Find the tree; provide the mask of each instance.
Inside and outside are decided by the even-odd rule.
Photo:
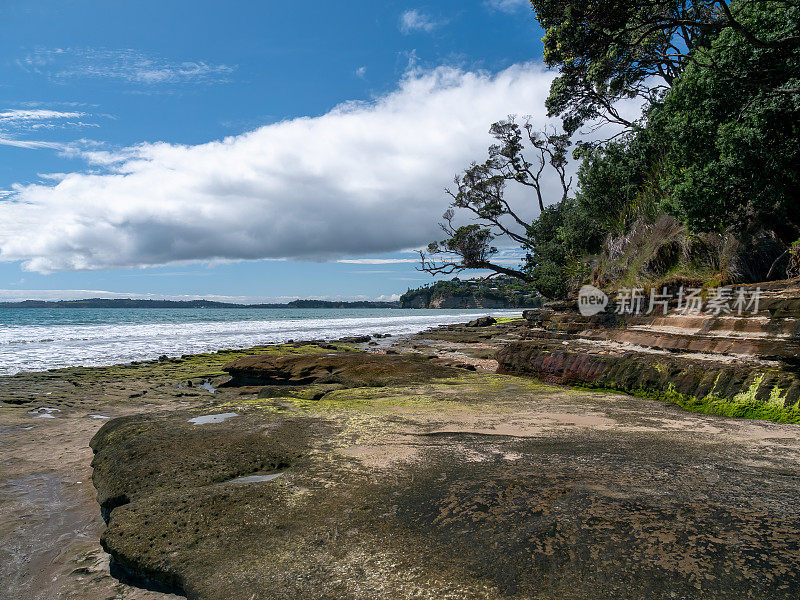
[[[691,61],[697,61],[709,69],[726,71],[731,79],[743,79],[734,66],[721,64],[704,53],[713,40],[726,30],[737,32],[741,43],[752,48],[771,51],[776,54],[791,53],[800,46],[797,13],[798,0],[740,0],[736,2],[721,0],[600,0],[589,2],[585,0],[530,0],[538,19],[547,32],[544,38],[544,58],[549,67],[559,67],[560,75],[554,80],[546,105],[551,116],[559,115],[563,118],[565,131],[571,135],[587,122],[605,120],[634,130],[639,124],[623,116],[616,105],[619,100],[640,97],[647,105],[662,98]],[[790,18],[779,27],[766,30],[761,28],[749,18],[753,11],[767,11],[776,8],[783,10]],[[774,86],[775,93],[798,93],[798,86]]]
[[[498,251],[491,243],[499,236],[526,249],[528,242],[527,231],[531,225],[505,197],[507,183],[514,183],[530,189],[538,204],[540,213],[545,210],[545,172],[552,171],[560,186],[560,201],[566,199],[573,181],[567,173],[569,136],[550,127],[537,131],[528,119],[520,126],[511,115],[508,119],[494,123],[489,132],[497,142],[489,147],[488,158],[484,163],[473,163],[459,176],[454,179],[455,188],[445,190],[452,200],[440,226],[447,235],[447,239],[429,244],[427,251],[421,251],[421,270],[434,275],[455,273],[470,269],[484,269],[530,281],[530,275],[524,270],[505,267],[491,260]],[[480,223],[460,226],[454,225],[455,209],[463,209],[472,213]]]
[[[795,241],[800,233],[800,124],[800,94],[774,93],[800,84],[800,46],[792,50],[756,47],[747,43],[749,38],[737,29],[731,28],[721,33],[703,55],[721,68],[709,69],[698,63],[689,66],[661,105],[654,108],[648,118],[647,143],[661,150],[663,170],[664,209],[678,217],[696,231],[719,231],[730,228],[736,233],[745,234],[761,229],[771,230],[786,244]],[[788,10],[776,3],[768,8],[739,13],[743,24],[759,39],[771,39],[782,32],[788,22],[800,16],[800,9]],[[732,85],[725,74],[736,71],[746,84]]]
[[[513,275],[531,283],[545,296],[561,297],[587,277],[593,263],[588,258],[601,252],[603,242],[610,234],[623,238],[635,223],[654,220],[665,211],[684,223],[690,235],[701,232],[722,232],[746,243],[747,239],[780,240],[785,246],[800,238],[800,27],[800,0],[698,0],[531,0],[545,30],[545,60],[560,69],[546,104],[550,115],[563,117],[563,130],[535,131],[527,121],[521,128],[512,118],[492,125],[491,133],[496,140],[485,163],[474,163],[458,177],[442,227],[449,238],[432,244],[421,254],[423,270],[436,275],[478,268]],[[612,138],[591,146],[579,145],[580,165],[576,194],[569,196],[573,185],[566,168],[571,136],[584,124],[604,121],[623,126]],[[511,183],[529,188],[539,207],[539,217],[530,223],[507,199],[504,192]],[[515,269],[505,268],[495,260],[497,238],[516,244],[527,253],[525,264]],[[644,102],[641,116],[631,121],[618,110],[620,99],[638,98]],[[554,169],[561,184],[561,197],[547,199],[542,182]],[[470,211],[478,223],[458,227],[454,223],[455,209]]]

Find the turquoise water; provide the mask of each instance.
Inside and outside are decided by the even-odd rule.
[[[510,316],[521,314],[520,310],[333,309],[56,309],[0,308],[0,374],[11,374],[21,371],[39,371],[58,367],[82,365],[104,365],[151,359],[164,354],[172,356],[230,348],[243,348],[266,343],[284,342],[288,340],[333,339],[348,335],[384,333],[398,335],[414,333],[436,325],[462,322],[480,315]]]

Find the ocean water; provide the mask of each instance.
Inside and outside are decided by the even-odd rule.
[[[56,309],[0,308],[0,376],[25,371],[39,371],[60,367],[109,365],[156,358],[161,355],[176,356],[222,349],[246,347],[289,340],[332,339],[352,335],[383,333],[395,335],[415,333],[436,325],[463,322],[482,315],[513,316],[521,314],[521,310],[435,310],[413,309]]]

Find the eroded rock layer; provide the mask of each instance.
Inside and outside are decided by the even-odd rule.
[[[800,380],[797,369],[800,358],[800,291],[795,282],[791,285],[764,285],[757,313],[686,314],[673,309],[665,315],[656,311],[650,316],[619,315],[609,311],[590,317],[578,315],[576,303],[561,302],[524,313],[530,327],[524,334],[525,340],[507,345],[498,352],[497,358],[501,372],[529,374],[550,382],[601,388],[674,401],[687,408],[707,412],[793,422],[800,420]]]

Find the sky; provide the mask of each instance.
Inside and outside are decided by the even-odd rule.
[[[237,301],[281,301],[295,298],[388,299],[432,280],[418,269],[417,249],[442,236],[436,225],[448,204],[444,189],[469,162],[485,160],[491,123],[512,114],[529,115],[538,126],[547,123],[543,104],[553,75],[541,64],[541,31],[526,0],[488,0],[427,2],[352,0],[334,2],[238,1],[2,0],[0,13],[4,33],[0,40],[0,300],[106,297],[203,298]],[[536,216],[534,199],[518,196],[524,215]],[[513,266],[518,255],[509,248],[499,259]]]

